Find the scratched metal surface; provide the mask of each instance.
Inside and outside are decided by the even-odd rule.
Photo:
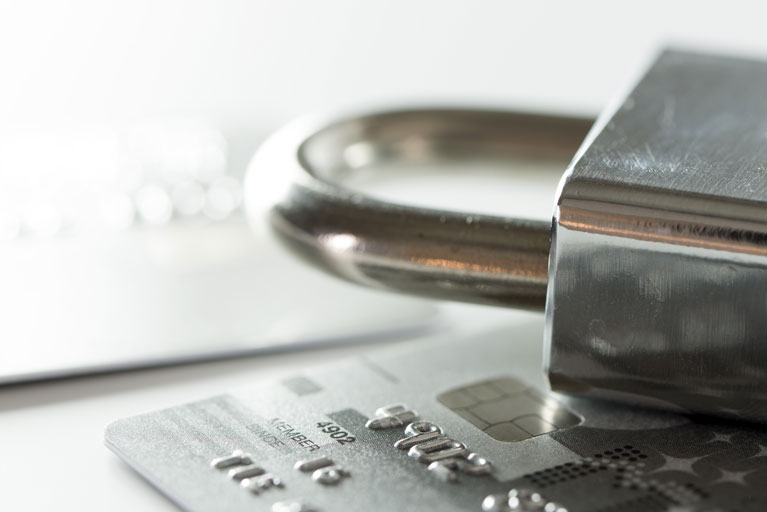
[[[700,204],[711,200],[732,202],[751,201],[764,205],[767,200],[767,78],[767,65],[760,61],[668,50],[662,54],[613,114],[608,111],[595,130],[596,136],[576,163],[568,183],[569,197],[578,192],[593,200],[603,198],[595,184],[631,187],[620,199],[638,205],[657,206],[652,194],[633,194],[633,187],[668,192],[677,197],[699,196]],[[767,210],[761,210],[756,220],[767,220]]]

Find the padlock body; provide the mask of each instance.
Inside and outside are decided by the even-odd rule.
[[[546,309],[546,339],[547,371],[553,390],[757,421],[767,421],[767,62],[669,51],[659,56],[628,94],[600,117],[561,181],[554,217]]]

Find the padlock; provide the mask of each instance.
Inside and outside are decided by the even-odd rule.
[[[670,50],[660,54],[638,81],[593,123],[590,119],[461,109],[408,110],[299,120],[273,136],[254,157],[245,187],[251,217],[261,216],[265,194],[273,199],[270,223],[288,245],[317,265],[346,279],[380,288],[428,296],[532,309],[545,307],[545,361],[549,382],[555,391],[755,421],[767,421],[767,62]],[[335,177],[351,166],[369,163],[467,162],[476,157],[502,159],[512,155],[560,155],[568,152],[575,155],[560,182],[551,223],[402,206],[374,199],[344,187]],[[271,190],[260,177],[266,171],[284,176]]]

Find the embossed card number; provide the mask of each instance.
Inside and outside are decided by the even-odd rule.
[[[340,444],[346,444],[355,442],[356,438],[345,431],[339,426],[331,422],[318,422],[316,427]]]

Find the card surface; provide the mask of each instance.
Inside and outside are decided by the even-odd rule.
[[[548,394],[541,372],[541,326],[535,323],[461,339],[428,341],[380,355],[322,368],[310,369],[279,381],[260,383],[246,389],[115,422],[106,431],[106,444],[181,507],[193,511],[217,510],[291,512],[346,510],[502,511],[517,510],[612,512],[702,512],[759,511],[767,509],[767,429]]]

